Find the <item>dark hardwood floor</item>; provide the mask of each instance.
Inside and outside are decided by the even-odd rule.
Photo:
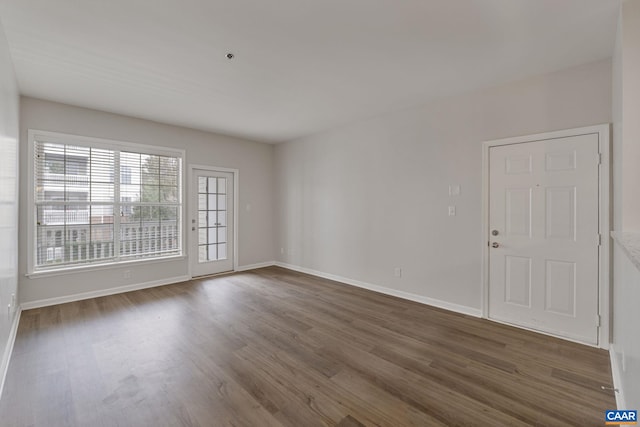
[[[536,425],[543,426],[603,426],[605,409],[615,409],[614,395],[600,386],[612,387],[608,354],[604,351],[434,308],[274,267],[37,309],[23,312],[0,406],[1,426],[344,426]]]

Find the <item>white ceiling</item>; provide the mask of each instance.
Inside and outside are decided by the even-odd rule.
[[[153,120],[268,142],[288,140],[359,119],[419,104],[442,97],[608,57],[613,51],[619,1],[609,0],[0,0],[0,15],[12,53],[21,94]],[[237,55],[230,61],[224,57],[228,51]]]

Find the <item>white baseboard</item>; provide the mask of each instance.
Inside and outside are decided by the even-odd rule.
[[[626,409],[626,402],[623,391],[623,385],[621,380],[622,376],[622,371],[616,355],[615,345],[612,342],[609,346],[609,352],[610,356],[613,386],[618,391],[615,394],[617,409],[623,410]]]
[[[38,308],[71,302],[99,297],[111,295],[160,286],[183,282],[191,279],[188,275],[184,275],[136,284],[100,290],[81,293],[58,297],[26,302],[21,304],[22,309],[25,310]]]
[[[300,272],[344,283],[350,285],[370,290],[392,296],[428,305],[459,313],[476,317],[482,317],[482,311],[478,309],[449,302],[427,297],[364,282],[307,268],[281,262],[276,262],[275,265],[291,270]]]
[[[191,280],[191,276],[184,275],[136,284],[112,288],[69,295],[65,296],[25,302],[21,305],[23,310],[33,309],[76,301],[122,293],[137,290],[177,283]],[[275,261],[266,262],[247,265],[237,267],[236,271],[240,272],[260,268],[276,265]]]
[[[17,312],[14,316],[13,322],[5,349],[2,359],[0,367],[0,399],[2,396],[5,382],[10,360],[13,350],[17,334],[17,332],[22,310],[20,306],[18,306]]]
[[[265,262],[239,266],[235,269],[236,272],[240,272],[245,271],[261,268],[268,267],[276,265],[276,261],[267,261],[269,262]]]

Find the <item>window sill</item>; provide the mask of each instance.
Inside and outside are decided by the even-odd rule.
[[[148,264],[163,263],[169,261],[177,261],[184,260],[188,257],[185,255],[171,255],[173,256],[160,257],[149,259],[140,259],[123,261],[106,263],[85,265],[77,266],[63,267],[45,270],[35,271],[25,274],[26,277],[31,278],[38,278],[72,274],[103,270],[110,270],[132,266],[144,265]]]

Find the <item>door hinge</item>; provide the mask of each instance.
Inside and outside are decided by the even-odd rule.
[[[600,327],[601,325],[601,319],[600,315],[596,315],[596,327]]]
[[[602,164],[602,153],[598,153],[598,165]]]

